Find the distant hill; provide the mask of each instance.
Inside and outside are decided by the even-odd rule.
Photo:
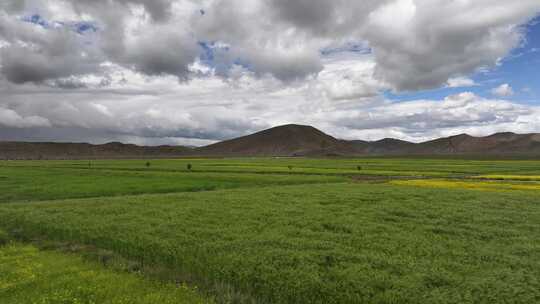
[[[368,155],[376,155],[399,154],[405,151],[410,150],[416,145],[413,143],[401,140],[389,138],[387,138],[377,141],[360,141],[358,140],[350,141],[353,145],[356,153]]]
[[[114,142],[101,145],[94,145],[83,143],[67,143],[25,142],[0,142],[0,159],[31,159],[35,160],[44,159],[105,159],[128,158],[152,158],[175,157],[189,153],[193,149],[180,146],[160,146],[154,147],[140,146],[129,144],[123,144],[118,142]]]
[[[290,124],[269,129],[246,136],[224,141],[204,147],[196,149],[193,152],[200,155],[219,156],[326,156],[335,155],[354,154],[355,150],[353,146],[350,142],[339,140],[313,127],[309,126]]]
[[[399,156],[416,155],[435,156],[439,155],[502,156],[517,156],[540,157],[540,134],[529,134],[499,133],[484,137],[475,137],[465,134],[442,138],[420,143],[413,143],[396,139],[387,138],[377,141],[364,141],[358,140],[348,141],[335,138],[311,126],[290,124],[276,127],[245,136],[198,148],[193,148],[178,146],[168,146],[148,147],[125,144],[115,142],[102,145],[94,145],[78,143],[39,143],[17,142],[0,142],[0,159],[93,159],[116,158],[170,158],[188,156],[228,157],[259,156],[362,156],[377,155],[381,156],[390,155]]]
[[[405,152],[416,154],[469,154],[508,155],[540,155],[540,134],[517,134],[508,132],[506,133],[499,133],[484,137],[474,137],[466,134],[462,134],[445,138],[438,139],[418,144]]]
[[[485,137],[475,137],[465,134],[448,137],[420,143],[414,143],[396,139],[388,138],[377,141],[367,141],[357,140],[349,141],[337,139],[311,126],[292,125],[276,127],[246,136],[221,142],[194,150],[192,152],[200,155],[223,156],[354,156],[377,155],[461,155],[540,156],[540,134],[530,134],[500,133]]]
[[[498,133],[484,137],[475,137],[465,134],[442,138],[420,143],[414,143],[393,139],[384,139],[380,141],[368,142],[356,141],[352,141],[360,154],[367,155],[475,155],[524,156],[540,156],[540,134],[530,134]]]

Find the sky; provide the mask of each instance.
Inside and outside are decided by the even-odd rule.
[[[390,137],[417,142],[464,133],[479,137],[499,132],[534,133],[540,130],[540,0],[472,0],[184,0],[3,0],[0,4],[0,140],[104,143],[114,141],[144,145],[203,145],[290,123],[311,125],[341,139],[377,140]]]

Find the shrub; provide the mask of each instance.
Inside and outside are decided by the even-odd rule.
[[[148,160],[145,165],[147,168],[151,166],[150,162]]]
[[[191,171],[192,169],[192,164],[188,163],[187,166],[187,170]]]
[[[10,238],[9,238],[8,234],[4,231],[0,229],[0,246],[6,245],[9,241]]]
[[[357,166],[358,171],[361,171],[362,170],[362,166]]]

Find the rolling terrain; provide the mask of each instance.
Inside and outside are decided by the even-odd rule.
[[[531,134],[499,133],[484,137],[475,137],[465,134],[442,138],[420,143],[415,143],[389,138],[376,141],[344,140],[333,137],[311,126],[307,126],[290,124],[276,127],[245,136],[197,148],[177,146],[164,146],[148,147],[114,142],[102,145],[95,145],[79,143],[39,143],[17,142],[0,142],[0,159],[110,159],[133,158],[170,158],[194,156],[217,157],[261,157],[276,156],[289,157],[346,156],[430,156],[497,156],[540,157],[540,134]]]

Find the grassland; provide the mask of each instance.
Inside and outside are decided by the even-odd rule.
[[[220,303],[540,303],[540,190],[533,178],[540,175],[540,161],[506,161],[394,159],[192,159],[188,160],[155,160],[148,168],[143,161],[67,161],[4,162],[0,164],[0,199],[0,226],[21,242],[46,241],[90,246],[112,252],[137,263],[140,269],[169,269],[164,284],[172,279],[189,287],[182,292],[197,286],[207,299],[213,298]],[[45,285],[36,285],[34,297],[47,292]],[[489,176],[497,176],[498,180],[485,180]],[[45,255],[62,253],[46,251]],[[531,177],[531,181],[516,177]],[[84,266],[96,269],[99,265]]]
[[[540,191],[540,182],[516,182],[521,180],[510,179],[512,178],[507,176],[507,180],[512,182],[501,182],[498,180],[484,180],[480,181],[474,180],[446,180],[442,179],[402,180],[391,181],[390,183],[396,185],[403,185],[421,187],[462,189],[486,191],[507,192],[511,190],[534,191]]]
[[[333,182],[344,181],[343,177],[336,176],[314,175],[227,173],[197,172],[178,172],[167,170],[139,170],[83,169],[68,167],[36,167],[32,166],[16,167],[0,166],[0,202],[47,200],[69,198],[101,197],[108,196],[153,193],[193,192],[242,187],[248,187]]]
[[[207,303],[205,299],[194,291],[185,286],[177,286],[144,279],[140,276],[124,273],[119,273],[105,269],[100,265],[83,260],[77,256],[61,254],[53,251],[42,251],[30,245],[10,244],[0,248],[0,303],[42,304],[55,303],[91,303],[110,304],[117,303],[150,304],[161,303],[165,304],[198,303]]]

